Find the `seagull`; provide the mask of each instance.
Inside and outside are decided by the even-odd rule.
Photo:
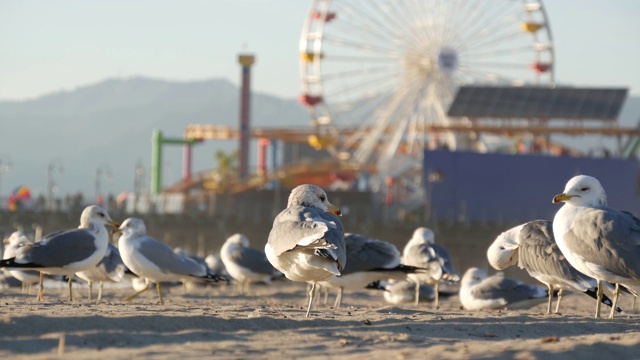
[[[521,269],[525,269],[531,276],[544,284],[548,287],[549,299],[547,310],[547,314],[551,314],[552,301],[555,288],[559,289],[555,313],[558,313],[564,290],[576,289],[595,299],[597,298],[597,281],[581,273],[571,266],[558,247],[553,236],[552,222],[545,220],[534,220],[507,230],[498,236],[487,251],[487,257],[491,266],[497,270],[503,270],[517,263]],[[612,306],[611,301],[606,295],[602,298],[605,305]],[[623,311],[618,308],[618,312]]]
[[[371,289],[384,290],[383,296],[388,303],[394,304],[413,303],[415,298],[415,284],[411,282],[403,280],[392,280],[388,281],[380,280],[368,284],[366,288]],[[420,285],[419,297],[421,300],[432,301],[435,299],[435,293],[434,289],[426,285]]]
[[[228,274],[220,256],[214,255],[215,254],[210,254],[205,258],[205,262],[210,270],[215,273],[218,274],[224,275],[228,275]]]
[[[621,285],[632,290],[640,288],[640,220],[631,213],[608,207],[605,191],[597,178],[585,175],[578,175],[569,180],[565,187],[564,192],[555,196],[552,203],[565,203],[556,214],[553,223],[553,232],[558,246],[569,263],[579,271],[597,280],[598,288],[595,318],[599,318],[601,302],[603,295],[602,283],[606,281],[615,284],[612,309],[609,318],[613,318]]]
[[[9,237],[4,239],[5,247],[3,255],[3,259],[7,259],[15,257],[15,253],[18,248],[28,244],[33,244],[22,231],[14,231]],[[41,272],[33,270],[15,270],[7,270],[8,273],[22,283],[22,289],[24,292],[25,286],[30,294],[32,284],[39,281]]]
[[[270,263],[290,280],[298,282],[310,282],[309,303],[305,317],[308,317],[315,293],[316,282],[327,280],[335,276],[340,276],[347,262],[343,227],[338,216],[342,214],[339,209],[328,201],[327,195],[319,186],[304,184],[293,189],[288,199],[287,207],[276,216],[265,247],[265,253]]]
[[[122,260],[118,249],[113,244],[109,243],[105,256],[102,259],[94,268],[76,273],[75,275],[88,282],[89,292],[89,300],[92,300],[92,291],[94,282],[99,282],[99,289],[97,301],[101,300],[104,282],[120,282],[123,278],[127,269]]]
[[[118,246],[123,262],[131,272],[156,284],[156,288],[159,296],[159,303],[164,303],[162,295],[161,282],[168,281],[185,281],[196,280],[217,282],[225,279],[209,272],[207,267],[196,262],[188,257],[177,254],[167,245],[147,235],[144,223],[140,218],[127,218],[118,229],[122,232],[118,242]],[[123,301],[130,301],[143,292],[149,289],[149,282],[146,286],[141,290],[127,297]]]
[[[262,282],[267,283],[271,282],[272,278],[282,274],[271,265],[264,252],[250,247],[249,239],[243,234],[238,233],[229,237],[223,245],[220,252],[221,258],[225,268],[231,277],[238,282],[241,293],[244,293],[245,288],[249,291],[249,287],[252,282]]]
[[[68,276],[69,301],[72,301],[72,276],[77,272],[88,270],[96,266],[105,255],[109,241],[109,235],[104,225],[119,226],[110,217],[106,210],[96,204],[84,208],[80,218],[80,224],[77,229],[63,230],[44,236],[39,242],[23,246],[17,249],[15,257],[0,261],[0,267],[31,269],[40,271],[40,287],[38,295],[39,302],[43,299],[43,273],[55,275],[63,275]]]
[[[508,306],[515,307],[524,307],[532,305],[530,300],[536,301],[543,300],[547,295],[547,291],[543,288],[525,284],[519,281],[505,277],[503,273],[498,273],[492,276],[488,276],[485,271],[478,268],[471,268],[466,271],[461,280],[460,295],[460,301],[465,309],[470,310],[497,309],[503,308]]]
[[[457,282],[461,278],[454,272],[448,252],[441,246],[435,243],[435,236],[432,230],[425,227],[419,227],[414,232],[411,238],[405,246],[402,259],[403,264],[420,268],[430,269],[425,273],[408,274],[410,280],[415,283],[415,305],[418,305],[420,284],[425,283],[434,286],[436,296],[435,301],[435,307],[439,308],[439,283],[442,281]]]
[[[401,255],[396,246],[386,241],[375,239],[371,239],[359,234],[351,233],[347,233],[344,237],[346,248],[347,264],[339,276],[332,277],[327,280],[317,283],[325,287],[334,288],[338,290],[338,294],[334,306],[340,307],[342,295],[344,289],[361,289],[366,288],[368,284],[380,280],[393,279],[402,280],[407,278],[407,274],[412,273],[426,272],[427,270],[401,264]]]

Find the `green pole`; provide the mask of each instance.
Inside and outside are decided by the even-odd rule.
[[[156,195],[160,193],[162,188],[161,180],[162,170],[162,145],[163,135],[161,131],[156,129],[152,134],[152,153],[151,176],[151,184],[150,189],[151,194]]]

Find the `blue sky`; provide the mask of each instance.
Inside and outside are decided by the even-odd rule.
[[[186,80],[224,77],[237,84],[240,75],[235,55],[240,51],[251,51],[258,56],[252,82],[255,90],[289,98],[298,96],[300,89],[298,69],[298,39],[311,0],[219,0],[197,1],[188,0],[100,1],[72,1],[0,0],[0,99],[27,99],[51,92],[97,82],[109,77],[128,77],[137,75],[176,80]],[[553,0],[545,2],[555,42],[556,56],[556,76],[559,83],[578,86],[628,86],[634,95],[640,95],[640,1]]]

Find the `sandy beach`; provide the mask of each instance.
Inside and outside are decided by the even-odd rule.
[[[82,359],[109,358],[171,358],[262,359],[285,358],[329,359],[493,358],[514,359],[547,358],[570,359],[639,358],[640,315],[628,313],[613,320],[593,318],[594,302],[584,294],[575,293],[564,297],[560,315],[545,315],[546,303],[526,310],[502,310],[473,312],[462,310],[457,295],[441,300],[441,309],[437,310],[429,303],[399,306],[387,304],[378,291],[345,292],[343,306],[337,309],[318,303],[309,318],[305,318],[305,285],[282,281],[270,286],[255,286],[252,295],[239,295],[235,287],[195,288],[186,293],[181,286],[171,288],[166,295],[164,305],[157,304],[156,291],[149,291],[130,303],[121,302],[121,298],[131,293],[130,288],[106,289],[101,303],[86,301],[86,288],[75,289],[76,301],[68,304],[64,288],[47,289],[45,301],[37,304],[34,295],[21,294],[20,289],[3,289],[0,298],[0,357],[5,358],[25,358],[36,359],[59,358],[60,338],[64,337],[64,358]],[[624,308],[631,308],[631,299],[623,298],[619,303]]]

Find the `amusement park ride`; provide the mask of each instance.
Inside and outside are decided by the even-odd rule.
[[[632,139],[640,138],[640,130],[620,128],[615,121],[626,96],[625,89],[606,89],[602,94],[586,88],[577,92],[555,87],[554,45],[549,22],[542,2],[535,0],[510,1],[458,0],[389,1],[373,0],[365,2],[349,1],[313,0],[300,37],[300,72],[302,91],[298,101],[308,109],[312,126],[307,128],[253,128],[249,126],[250,73],[254,58],[250,55],[240,55],[238,60],[242,67],[241,114],[239,128],[213,125],[188,125],[180,142],[185,146],[185,164],[182,181],[164,190],[158,179],[152,191],[187,192],[194,189],[235,192],[262,186],[273,180],[294,177],[314,172],[323,176],[339,171],[370,174],[369,190],[381,192],[390,184],[403,184],[414,198],[424,197],[422,166],[425,149],[441,149],[492,152],[504,140],[524,139],[544,145],[539,151],[546,154],[576,153],[550,140],[552,134],[578,135],[593,134]],[[584,105],[576,104],[576,114],[557,117],[552,113],[523,112],[500,116],[502,108],[496,104],[494,113],[477,116],[464,111],[452,114],[454,100],[472,86],[482,88],[474,93],[481,100],[487,93],[515,89],[543,89],[549,97],[568,96],[567,101],[584,102],[585,97],[601,94],[593,101],[612,107],[606,114],[584,113]],[[200,140],[240,139],[240,167],[237,181],[225,184],[216,183],[213,171],[192,176],[190,166],[190,147]],[[330,155],[323,161],[285,166],[267,173],[266,160],[268,146],[275,147],[278,142],[305,143]],[[259,139],[258,170],[254,175],[248,174],[248,138]],[[159,173],[160,162],[153,162],[154,172]]]

